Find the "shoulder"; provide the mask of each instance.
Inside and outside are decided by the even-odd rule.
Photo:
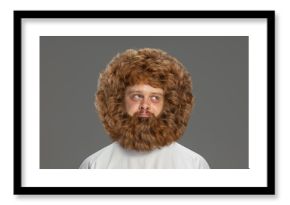
[[[180,161],[186,164],[186,167],[190,168],[199,169],[208,169],[210,168],[206,160],[199,154],[195,152],[176,142],[172,145],[172,148],[176,154],[174,156],[175,159]]]
[[[113,143],[109,145],[94,153],[85,159],[82,163],[79,168],[82,169],[90,169],[101,168],[106,167],[106,164],[109,160],[113,152],[116,147],[116,143]]]

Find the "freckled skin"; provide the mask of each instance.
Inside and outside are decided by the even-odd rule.
[[[155,88],[149,85],[145,84],[138,84],[140,85],[136,85],[128,87],[127,88],[125,94],[125,104],[126,112],[131,116],[138,112],[138,116],[143,117],[150,117],[150,113],[157,117],[161,112],[163,108],[164,102],[164,93],[163,89],[159,88]]]

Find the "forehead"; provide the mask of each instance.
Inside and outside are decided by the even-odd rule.
[[[147,84],[140,84],[136,85],[130,86],[126,88],[126,93],[137,92],[146,93],[150,93],[163,94],[164,92],[162,88],[156,88],[151,86]]]

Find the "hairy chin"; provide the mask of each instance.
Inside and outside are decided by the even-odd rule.
[[[136,114],[132,116],[128,116],[123,120],[121,125],[118,130],[118,136],[114,140],[118,141],[125,149],[141,151],[148,151],[168,145],[176,140],[172,137],[172,133],[169,132],[168,128],[169,127],[165,125],[163,120],[159,117],[155,117],[153,114],[148,117],[140,117]]]

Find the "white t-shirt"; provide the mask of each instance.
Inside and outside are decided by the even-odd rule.
[[[122,147],[116,141],[95,153],[90,156],[84,160],[79,169],[208,169],[210,168],[208,164],[203,157],[189,149],[183,146],[176,142],[164,147],[147,152],[140,152],[132,150],[127,150]]]

